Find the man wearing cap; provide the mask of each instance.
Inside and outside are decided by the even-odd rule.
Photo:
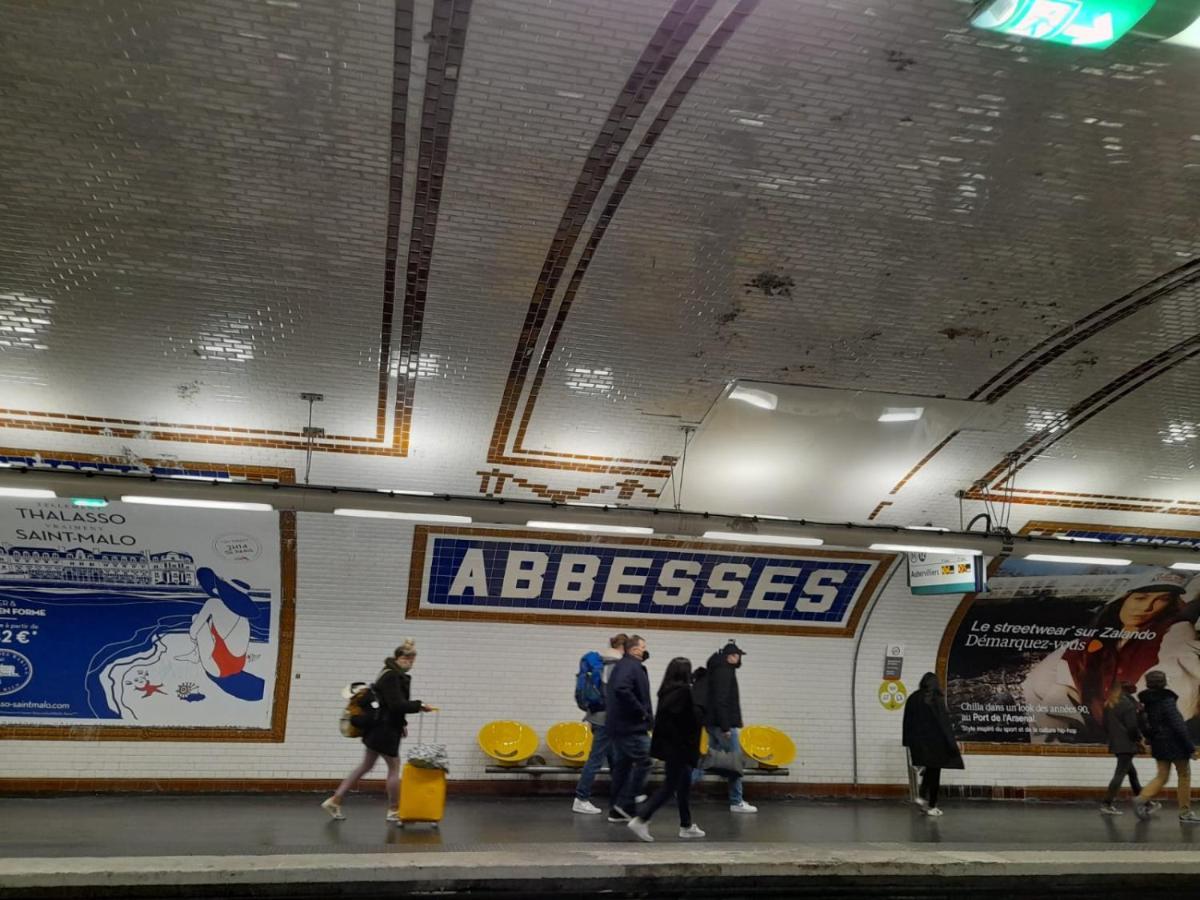
[[[1168,570],[1152,570],[1131,581],[1132,587],[1104,606],[1090,624],[1088,635],[1051,653],[1030,670],[1022,689],[1026,700],[1033,708],[1034,742],[1053,740],[1057,729],[1066,728],[1078,738],[1099,740],[1104,704],[1114,686],[1129,681],[1144,689],[1146,673],[1154,668],[1164,672],[1178,692],[1180,710],[1185,720],[1200,714],[1200,642],[1195,631],[1200,604],[1190,597],[1199,581],[1190,585],[1185,573]]]
[[[745,652],[732,640],[708,659],[705,686],[705,697],[703,722],[706,727],[710,746],[726,750],[735,750],[739,745],[739,731],[743,724],[737,675]],[[756,813],[757,808],[745,802],[743,795],[743,781],[740,774],[728,773],[730,811],[736,813]]]

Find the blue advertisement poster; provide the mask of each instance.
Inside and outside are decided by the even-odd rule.
[[[279,645],[281,580],[279,522],[275,513],[245,513],[113,503],[101,508],[78,508],[69,500],[17,500],[0,504],[0,725],[270,728]]]

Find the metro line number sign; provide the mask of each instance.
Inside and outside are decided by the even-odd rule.
[[[981,7],[971,20],[972,25],[989,30],[1051,42],[1098,49],[1106,48],[1130,31],[1155,6],[1155,0],[994,0]]]
[[[884,553],[783,548],[774,546],[716,544],[707,541],[635,538],[552,532],[440,526],[415,527],[407,611],[408,618],[504,621],[526,623],[705,630],[738,633],[769,633],[844,637],[853,635],[863,609],[880,588],[899,557]]]

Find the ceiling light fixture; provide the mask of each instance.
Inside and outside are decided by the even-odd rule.
[[[543,520],[531,520],[526,523],[527,527],[542,529],[621,534],[631,534],[648,535],[654,533],[654,529],[649,527],[636,526],[547,521]]]
[[[923,417],[924,407],[902,408],[887,407],[884,411],[878,418],[879,422],[888,423],[917,421]]]
[[[736,387],[729,393],[729,399],[741,401],[760,408],[770,411],[776,410],[778,405],[778,395],[763,390],[741,387]]]
[[[869,546],[870,550],[910,553],[921,553],[941,555],[983,555],[982,551],[971,548],[956,548],[887,543],[874,543]]]
[[[90,498],[78,497],[71,500],[73,506],[77,507],[94,508],[102,508],[108,506],[108,500],[101,498]]]
[[[947,533],[951,530],[943,527],[928,525],[905,526],[905,530],[925,531],[930,532]]]
[[[395,511],[353,508],[337,508],[333,511],[334,515],[354,517],[373,518],[428,523],[463,524],[469,524],[474,520],[469,516]]]
[[[1071,542],[1094,543],[1102,543],[1102,539],[1091,537],[1077,537],[1058,534],[1054,536],[1056,540]]]
[[[738,532],[707,531],[702,535],[706,539],[724,541],[790,546],[819,546],[824,544],[823,539],[797,536],[750,534]]]
[[[1176,562],[1170,566],[1171,569],[1185,571],[1200,571],[1200,563],[1182,562]]]
[[[57,496],[53,490],[37,489],[15,488],[0,487],[0,497],[32,499],[51,499]]]
[[[430,497],[435,496],[434,492],[418,490],[404,490],[398,489],[378,488],[377,492],[393,495],[419,496]]]
[[[1103,557],[1080,557],[1050,554],[1028,554],[1023,557],[1031,561],[1064,563],[1068,564],[1114,566],[1126,566],[1131,565],[1131,560],[1126,559]]]
[[[120,500],[126,503],[161,506],[246,511],[273,511],[274,507],[270,504],[264,503],[209,500],[201,500],[186,498],[177,498],[165,496],[123,495]]]

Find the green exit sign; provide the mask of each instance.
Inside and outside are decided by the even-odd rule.
[[[970,21],[974,26],[1004,33],[1068,45],[1101,49],[1109,46],[1132,29],[1155,6],[1155,0],[994,0],[983,5]]]

